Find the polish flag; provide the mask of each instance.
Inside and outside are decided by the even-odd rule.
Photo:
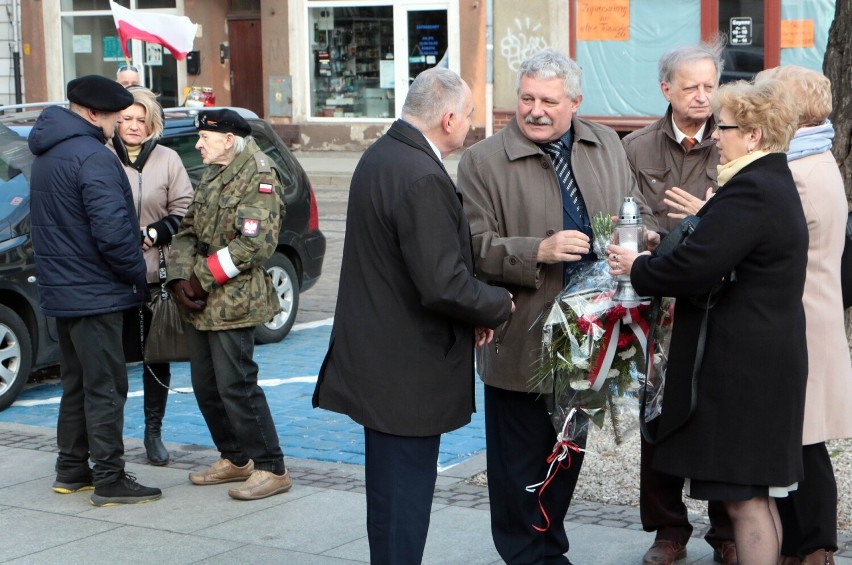
[[[128,39],[136,39],[166,47],[177,60],[183,60],[192,48],[198,25],[193,23],[187,17],[135,11],[123,7],[111,1],[110,4],[119,37],[125,57],[130,58],[127,43]]]

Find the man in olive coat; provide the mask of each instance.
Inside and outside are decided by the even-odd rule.
[[[639,190],[616,132],[575,115],[582,100],[579,66],[563,54],[547,49],[522,62],[518,75],[518,102],[516,118],[497,134],[471,147],[462,156],[458,170],[458,181],[472,229],[477,275],[492,284],[506,287],[515,297],[517,308],[511,319],[496,331],[494,341],[477,352],[477,363],[484,382],[488,480],[493,542],[506,563],[567,563],[568,539],[563,524],[584,456],[573,453],[570,468],[557,474],[539,500],[524,489],[545,479],[556,434],[547,411],[546,390],[530,390],[529,382],[538,364],[542,335],[540,315],[571,279],[574,264],[592,258],[589,240],[591,234],[590,219],[599,213],[617,215],[624,197],[632,195],[640,205],[648,227],[657,227]],[[542,532],[537,526],[544,523],[542,507],[549,517],[551,526]]]
[[[441,159],[462,146],[469,128],[473,102],[469,87],[453,72],[437,68],[422,72],[412,83],[399,120],[362,157],[352,179],[338,299],[329,349],[323,363],[312,404],[345,414],[364,426],[365,440],[368,536],[372,563],[420,563],[424,549],[436,477],[440,435],[469,423],[474,407],[474,345],[484,343],[494,335],[492,329],[508,318],[512,308],[510,293],[474,279],[470,229],[457,191]]]

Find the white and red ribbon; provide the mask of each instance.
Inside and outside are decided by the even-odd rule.
[[[604,353],[598,356],[595,364],[590,370],[588,379],[591,385],[591,389],[597,392],[601,389],[610,371],[616,353],[622,324],[630,329],[634,334],[641,347],[643,356],[647,353],[649,327],[648,323],[640,316],[638,306],[625,308],[626,312],[623,317],[609,321],[606,326],[603,344]]]

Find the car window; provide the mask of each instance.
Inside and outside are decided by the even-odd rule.
[[[14,131],[0,124],[0,180],[7,181],[13,179],[23,171],[25,177],[29,178],[31,168],[34,157],[30,151],[26,140],[19,135]]]
[[[206,168],[200,153],[195,147],[198,140],[198,135],[194,132],[189,132],[166,137],[160,139],[160,144],[176,151],[180,157],[194,187],[198,184]]]

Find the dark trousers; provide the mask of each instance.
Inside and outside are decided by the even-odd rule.
[[[686,545],[693,530],[688,518],[687,509],[683,502],[684,478],[667,474],[653,468],[652,463],[655,447],[641,438],[640,472],[640,515],[643,527],[646,532],[656,532],[655,540],[667,540]],[[711,547],[718,548],[725,541],[733,541],[733,526],[723,504],[718,501],[708,501],[708,515],[711,526],[704,538]],[[648,422],[649,431],[655,435],[659,419]]]
[[[804,471],[804,480],[800,481],[796,491],[789,493],[788,497],[776,499],[783,528],[782,555],[803,558],[809,554],[821,549],[837,552],[837,486],[831,462],[825,442],[802,447]]]
[[[78,318],[56,318],[60,350],[60,377],[63,390],[57,424],[57,442],[59,454],[55,465],[59,480],[88,476],[90,459],[95,463],[92,473],[95,486],[107,485],[118,480],[124,469],[123,414],[128,388],[128,381],[122,345],[122,326],[123,314],[119,312]]]
[[[533,526],[544,527],[545,520],[540,509],[538,493],[528,493],[524,487],[543,481],[549,466],[546,460],[556,443],[556,432],[548,414],[545,397],[535,394],[505,390],[485,385],[485,416],[488,482],[492,535],[497,551],[508,565],[570,563],[564,554],[570,549],[564,524],[564,520],[572,498],[583,459],[583,453],[571,453],[570,469],[560,469],[541,496],[541,502],[550,521],[550,528],[544,532],[536,531]],[[580,446],[586,445],[583,437]]]
[[[367,525],[371,565],[409,565],[421,563],[425,546],[436,480],[440,435],[421,437],[396,436],[365,427],[365,466],[367,509]]]
[[[253,359],[254,341],[253,328],[246,328],[217,331],[200,331],[190,327],[188,334],[191,362],[191,380],[198,405],[213,439],[222,457],[240,465],[252,458],[256,469],[270,471],[279,474],[284,472],[283,456],[274,424],[265,396],[257,381],[258,368]]]

